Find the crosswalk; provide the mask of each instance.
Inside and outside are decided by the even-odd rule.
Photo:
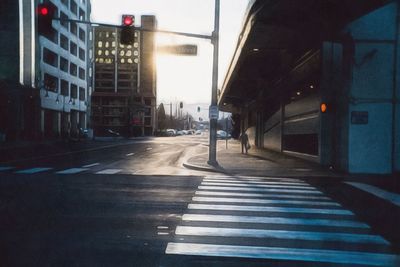
[[[374,234],[368,225],[362,222],[358,221],[354,213],[346,209],[309,184],[299,179],[221,176],[210,176],[204,178],[187,209],[187,213],[182,216],[182,222],[176,227],[174,242],[168,242],[165,254],[172,255],[201,256],[219,258],[228,257],[250,259],[311,263],[315,266],[326,264],[353,266],[358,265],[381,266],[400,266],[399,257],[393,253],[389,242],[379,235]]]
[[[88,172],[86,173],[103,174],[116,174],[125,172],[126,170],[122,169],[110,168],[105,167],[101,168],[100,163],[93,163],[78,167],[74,167],[63,169],[57,169],[50,167],[44,167],[42,166],[26,168],[19,169],[13,166],[0,166],[0,175],[3,173],[12,173],[24,175],[36,174],[45,173],[52,173],[60,175],[67,175],[78,174]]]

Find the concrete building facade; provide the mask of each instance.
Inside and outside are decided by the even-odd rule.
[[[87,117],[88,101],[91,92],[91,75],[89,67],[91,61],[90,50],[92,46],[92,40],[91,27],[86,24],[54,20],[52,21],[53,31],[45,36],[37,34],[37,17],[36,12],[39,1],[29,0],[21,0],[19,1],[2,1],[2,11],[7,11],[7,23],[0,23],[5,26],[5,30],[0,32],[2,42],[7,43],[7,39],[11,40],[1,56],[2,63],[9,63],[10,68],[1,69],[3,84],[2,90],[7,96],[18,95],[15,100],[8,100],[8,107],[1,109],[8,110],[7,121],[3,122],[3,133],[11,139],[29,139],[58,138],[62,136],[78,136],[78,128],[87,128],[88,121]],[[86,21],[90,19],[91,7],[90,0],[53,0],[49,2],[56,7],[55,16],[62,19],[70,19]]]
[[[308,1],[299,1],[298,5],[289,5],[284,1],[273,7],[261,5],[261,1],[251,1],[242,33],[239,39],[237,49],[224,83],[219,101],[221,108],[237,114],[240,119],[241,131],[247,131],[253,145],[300,157],[317,162],[325,166],[351,173],[388,174],[399,172],[400,168],[399,53],[399,1],[350,1],[303,4]]]
[[[135,31],[135,37],[132,45],[126,45],[120,44],[120,28],[100,26],[95,28],[94,33],[95,50],[94,77],[94,91],[92,97],[92,109],[91,116],[95,136],[104,136],[109,135],[110,130],[125,136],[145,136],[153,135],[156,128],[156,74],[154,60],[155,45],[153,32],[140,31],[140,28]],[[151,30],[156,29],[156,21],[154,16],[141,16],[141,28]]]

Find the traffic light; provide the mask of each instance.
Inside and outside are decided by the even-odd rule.
[[[120,43],[124,45],[130,45],[134,43],[134,31],[135,33],[134,23],[135,17],[132,15],[123,15],[122,18],[122,26],[120,37]]]
[[[52,26],[52,20],[53,20],[56,9],[55,5],[50,2],[46,2],[46,3],[39,4],[37,8],[37,19],[38,27],[37,25],[38,33],[39,34],[44,36],[48,36],[52,34],[54,30]]]
[[[183,102],[180,102],[180,109],[184,108],[183,107]]]
[[[197,107],[197,112],[200,112],[200,106]]]

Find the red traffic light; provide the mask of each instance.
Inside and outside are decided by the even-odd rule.
[[[132,26],[134,23],[134,16],[132,15],[123,15],[122,18],[122,22],[124,26]]]
[[[49,10],[47,6],[43,6],[39,8],[39,14],[44,16],[48,15],[49,11]]]

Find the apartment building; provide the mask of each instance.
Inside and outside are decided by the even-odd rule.
[[[92,101],[91,112],[92,124],[95,136],[105,136],[109,134],[110,130],[125,136],[146,136],[153,135],[156,125],[156,75],[154,63],[154,53],[155,49],[154,40],[154,33],[141,31],[140,29],[156,29],[156,21],[154,16],[141,16],[141,27],[136,30],[133,44],[129,45],[120,44],[120,28],[99,26],[94,28],[94,50],[95,54],[94,73],[94,91],[92,95]]]
[[[37,5],[44,1],[30,0],[21,0],[19,1],[1,1],[0,11],[2,15],[0,19],[0,44],[3,48],[0,57],[1,62],[0,77],[0,141],[26,139],[50,139],[78,135],[78,128],[86,128],[88,124],[87,114],[91,90],[91,55],[90,50],[93,46],[91,28],[88,24],[52,20],[52,31],[45,36],[37,33]],[[91,11],[90,0],[48,0],[55,8],[55,17],[84,21],[89,19]]]

